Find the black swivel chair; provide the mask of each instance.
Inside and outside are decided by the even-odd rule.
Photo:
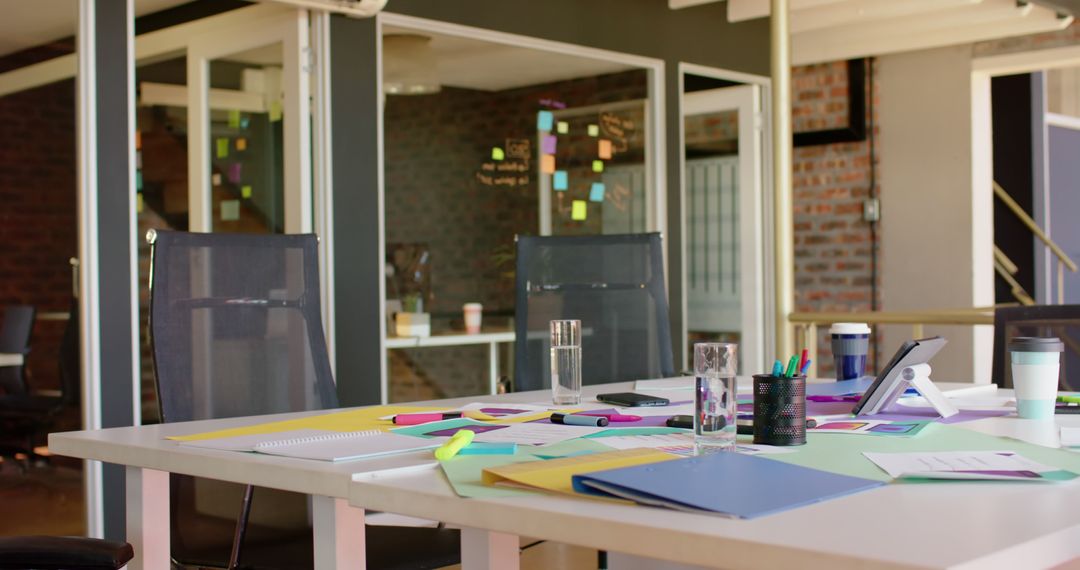
[[[117,570],[124,567],[133,557],[134,553],[130,544],[90,538],[42,536],[14,536],[12,537],[0,537],[0,570],[25,570],[29,569],[42,570]]]
[[[582,328],[582,378],[584,384],[592,384],[674,376],[674,370],[663,264],[663,243],[659,233],[641,234],[543,237],[521,235],[517,238],[514,390],[519,391],[543,389],[550,386],[549,321],[557,319],[580,319]]]
[[[3,315],[3,323],[0,327],[0,353],[22,354],[24,358],[30,353],[30,339],[36,315],[35,308],[31,306],[19,305],[5,307]],[[0,392],[11,394],[21,394],[26,392],[27,386],[25,375],[25,361],[22,365],[12,366],[0,366]]]
[[[1064,342],[1065,348],[1061,358],[1060,381],[1059,389],[1070,391],[1080,391],[1080,305],[1039,305],[1035,306],[1005,307],[995,309],[993,363],[992,381],[1002,387],[1012,388],[1011,369],[1007,346],[1010,339],[1020,336],[1056,336]]]
[[[218,234],[151,231],[150,334],[159,406],[163,423],[333,408],[338,404],[323,333],[321,317],[316,236],[312,235],[268,235]],[[310,568],[313,563],[313,546],[306,497],[293,493],[171,475],[172,554],[178,563],[233,568]],[[431,568],[459,562],[459,532],[442,529],[368,526],[368,568]]]

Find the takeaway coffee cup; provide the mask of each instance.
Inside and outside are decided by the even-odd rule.
[[[1014,337],[1008,345],[1011,361],[1012,378],[1017,402],[1018,416],[1027,419],[1053,419],[1059,379],[1060,359],[1061,353],[1064,349],[1062,341],[1055,337],[1042,338],[1032,337]]]
[[[475,334],[479,333],[481,329],[482,309],[482,304],[478,303],[467,303],[463,305],[463,309],[466,332],[470,334]]]
[[[865,373],[870,333],[870,329],[866,323],[834,323],[830,329],[832,350],[835,362],[836,376],[837,381],[856,379],[862,377]]]

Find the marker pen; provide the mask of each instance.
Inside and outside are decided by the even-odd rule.
[[[568,425],[575,425],[599,427],[607,426],[609,422],[608,418],[599,416],[591,416],[577,415],[557,413],[553,413],[550,418],[552,423]]]
[[[641,416],[612,413],[594,413],[582,412],[575,415],[607,418],[611,422],[632,422],[642,420]]]
[[[445,412],[443,413],[438,412],[434,413],[423,413],[401,414],[395,415],[392,420],[395,425],[417,425],[426,423],[451,419],[456,419],[462,417],[462,412]]]

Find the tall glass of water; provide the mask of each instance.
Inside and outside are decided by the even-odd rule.
[[[694,348],[694,364],[696,380],[695,391],[695,411],[694,422],[695,444],[697,454],[733,450],[736,442],[737,427],[736,422],[737,406],[736,391],[737,345],[730,343],[695,343]]]
[[[552,320],[550,324],[551,380],[552,396],[554,405],[576,405],[580,403],[582,382],[581,375],[581,348],[580,333],[581,325],[580,320]]]

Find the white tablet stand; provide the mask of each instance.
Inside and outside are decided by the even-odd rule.
[[[948,418],[960,412],[933,383],[930,378],[931,368],[929,364],[922,363],[903,368],[887,394],[873,411],[864,412],[859,415],[870,415],[887,411],[898,412],[903,411],[895,408],[895,403],[898,398],[903,395],[909,386],[914,388],[920,395],[926,399],[942,418]]]

